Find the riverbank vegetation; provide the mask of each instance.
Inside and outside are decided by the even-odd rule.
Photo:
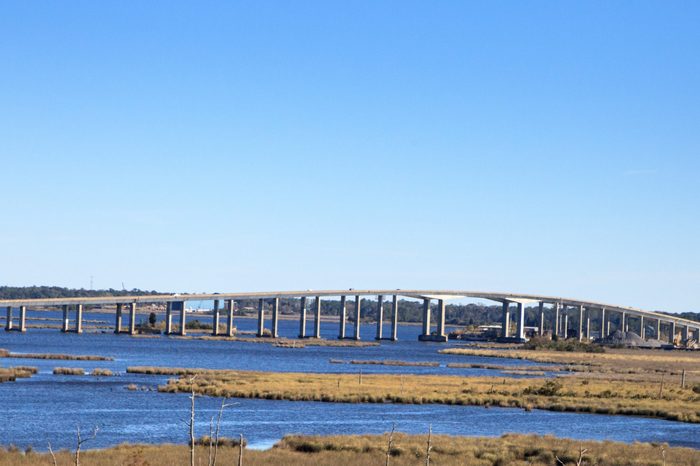
[[[700,466],[700,457],[696,450],[659,444],[581,441],[544,436],[510,434],[495,438],[432,435],[430,439],[430,464],[449,466],[463,465],[468,466],[520,465],[547,466],[558,464],[568,465],[629,466]],[[270,466],[274,465],[303,466],[310,464],[321,466],[354,465],[370,466],[399,465],[421,466],[426,464],[428,436],[393,433],[389,448],[389,434],[353,436],[286,436],[271,449],[262,451],[245,449],[242,463],[246,466]],[[134,465],[169,466],[189,466],[189,447],[185,445],[125,445],[81,452],[81,462],[95,466]],[[72,453],[66,450],[55,451],[56,464],[50,453],[40,453],[30,450],[24,452],[12,447],[0,450],[0,466],[45,466],[74,464]],[[217,464],[238,464],[239,447],[235,442],[221,444],[218,450]],[[209,445],[199,445],[195,451],[196,457],[207,459]]]
[[[22,366],[17,366],[13,367],[5,368],[0,368],[0,383],[6,382],[10,382],[14,381],[18,378],[26,378],[30,377],[38,372],[38,370],[36,367]]]
[[[438,362],[422,361],[385,360],[349,360],[335,359],[331,358],[328,362],[335,364],[369,365],[398,366],[428,367],[437,367],[440,365]]]
[[[541,378],[468,377],[448,376],[393,374],[337,374],[290,373],[146,367],[129,367],[126,372],[177,376],[158,388],[160,392],[188,393],[192,390],[199,394],[217,397],[231,397],[305,401],[361,403],[397,403],[418,404],[429,403],[538,409],[557,411],[644,416],[687,422],[700,422],[700,386],[681,387],[677,381],[634,381],[571,377]]]
[[[113,358],[109,357],[94,355],[73,355],[65,354],[43,353],[15,353],[4,349],[0,349],[0,358],[16,358],[31,359],[54,360],[66,360],[89,361],[113,361]]]
[[[561,370],[572,371],[577,377],[596,378],[610,380],[659,382],[664,378],[667,383],[685,378],[686,385],[693,384],[700,384],[700,352],[633,349],[606,349],[605,353],[591,352],[578,352],[519,349],[515,347],[502,348],[446,348],[438,352],[458,356],[518,359],[547,364],[555,364],[549,369],[554,371]],[[459,358],[455,358],[455,363],[459,363]]]
[[[79,376],[85,375],[85,370],[82,368],[71,368],[61,367],[57,367],[53,369],[53,374],[56,375],[81,375]]]

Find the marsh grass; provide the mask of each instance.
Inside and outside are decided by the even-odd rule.
[[[371,365],[398,366],[434,367],[438,367],[440,365],[438,362],[418,361],[389,360],[353,360],[331,359],[328,362],[335,364]]]
[[[109,369],[99,368],[95,368],[91,371],[90,375],[95,376],[112,376],[115,374]]]
[[[158,387],[159,391],[169,393],[189,392],[191,386],[188,377],[197,374],[194,389],[196,393],[216,397],[230,397],[306,401],[358,403],[374,403],[439,404],[508,407],[617,415],[635,415],[687,422],[700,422],[700,394],[694,392],[692,388],[668,385],[659,397],[659,384],[654,382],[587,379],[570,377],[538,378],[469,377],[403,374],[365,374],[361,379],[355,374],[290,373],[146,367],[129,367],[126,372],[135,373],[179,376]],[[561,388],[554,391],[549,390],[552,380]]]
[[[545,436],[508,434],[498,438],[460,437],[432,435],[431,464],[446,466],[463,465],[467,466],[520,465],[548,466],[558,464],[557,457],[566,465],[574,464],[581,449],[586,449],[584,464],[595,464],[601,466],[700,466],[700,460],[697,450],[667,446],[662,444],[579,441]],[[386,465],[387,435],[341,436],[286,436],[271,449],[263,451],[245,450],[245,466],[270,466],[275,465],[298,466],[313,464],[317,466],[374,466]],[[134,465],[167,466],[183,466],[189,464],[188,446],[184,445],[122,445],[108,449],[84,451],[80,456],[84,463],[95,466]],[[394,433],[389,457],[391,465],[425,466],[425,448],[427,437]],[[48,453],[24,452],[13,450],[0,450],[0,466],[52,465],[53,461]],[[217,464],[237,464],[238,446],[221,445]],[[73,464],[70,452],[63,450],[56,453],[57,464]],[[206,459],[208,443],[196,449],[197,458]]]
[[[53,374],[56,375],[76,375],[78,376],[85,375],[85,372],[83,368],[73,368],[61,367],[57,367],[53,369]]]
[[[500,349],[447,348],[438,352],[458,356],[503,358],[527,360],[540,363],[555,364],[557,368],[542,370],[564,370],[573,372],[580,376],[585,373],[586,377],[592,376],[606,379],[656,381],[663,375],[680,377],[685,370],[689,382],[700,382],[700,352],[689,352],[635,349],[607,349],[605,353],[590,353],[544,350]],[[449,363],[450,368],[459,363]],[[527,370],[518,366],[517,370]]]
[[[13,353],[3,349],[0,349],[0,357],[11,358],[37,359],[48,360],[67,360],[90,361],[112,361],[114,358],[95,355],[71,355],[65,354],[43,353]]]
[[[38,371],[37,367],[23,366],[13,366],[15,367],[4,368],[0,368],[0,383],[14,381],[18,378],[28,378],[37,373]]]

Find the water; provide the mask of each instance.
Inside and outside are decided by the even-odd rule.
[[[169,338],[131,338],[125,335],[101,334],[62,334],[55,330],[30,329],[26,334],[0,332],[0,347],[16,352],[55,352],[112,356],[115,361],[60,361],[0,358],[0,366],[29,365],[39,367],[40,372],[34,377],[0,385],[0,398],[3,402],[0,436],[2,443],[44,449],[48,440],[54,448],[73,448],[76,424],[86,431],[99,424],[99,435],[85,447],[103,447],[125,442],[186,442],[189,401],[184,394],[162,394],[154,390],[168,377],[125,374],[126,366],[142,365],[320,372],[389,372],[509,376],[498,371],[479,369],[452,369],[444,366],[449,362],[485,362],[516,367],[531,364],[525,361],[443,355],[436,353],[444,344],[416,342],[420,327],[404,325],[399,328],[399,342],[384,342],[378,347],[356,348],[310,347],[299,349],[277,348],[267,344]],[[431,405],[355,404],[300,402],[241,399],[225,412],[221,433],[232,438],[243,432],[252,447],[267,448],[286,434],[354,434],[387,432],[395,421],[397,430],[410,433],[425,433],[429,423],[437,434],[497,436],[507,432],[552,434],[569,438],[659,442],[700,448],[700,425],[636,417],[610,416],[498,408]],[[440,362],[440,367],[360,366],[328,363],[332,359],[393,359]],[[208,420],[217,413],[220,400],[204,397],[197,399],[197,436],[208,433]],[[115,377],[57,376],[50,373],[57,366],[110,369],[119,374]],[[299,329],[297,321],[280,321],[280,334],[294,337]],[[337,332],[337,324],[322,323],[322,335],[331,339]],[[255,320],[239,319],[240,330],[254,330]],[[363,338],[374,337],[374,324],[362,328]],[[85,319],[111,320],[111,316],[90,313]],[[129,391],[126,386],[133,383],[148,390]]]

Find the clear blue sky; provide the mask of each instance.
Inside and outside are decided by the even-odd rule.
[[[5,1],[0,8],[0,109],[0,285],[52,284],[75,287],[120,287],[183,291],[237,291],[366,287],[471,289],[543,293],[675,311],[700,309],[700,3],[687,1],[581,2],[420,2],[398,1],[239,2]]]

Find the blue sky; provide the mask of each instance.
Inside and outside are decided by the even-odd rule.
[[[697,2],[409,2],[265,2],[6,2],[0,8],[0,168],[3,181],[0,222],[0,283],[14,285],[53,284],[76,287],[119,287],[183,291],[232,291],[366,287],[470,289],[542,293],[674,311],[696,310],[700,278],[700,53],[700,7]]]

